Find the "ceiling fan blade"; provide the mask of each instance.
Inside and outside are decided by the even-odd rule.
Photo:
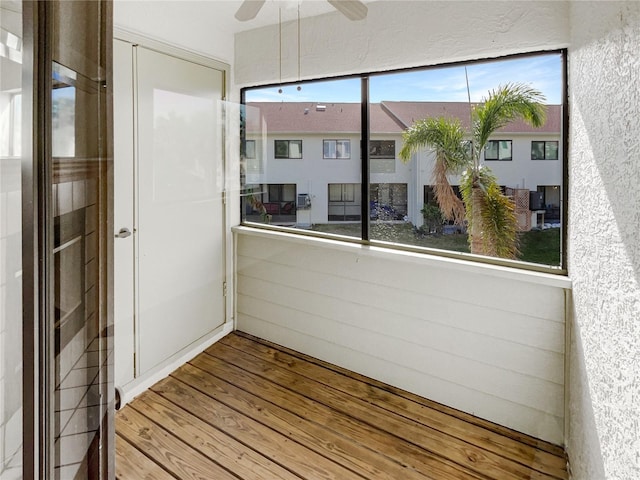
[[[327,0],[333,7],[339,11],[344,15],[350,20],[354,21],[358,20],[362,20],[367,17],[368,8],[362,1],[358,0]]]
[[[266,0],[244,0],[240,7],[238,9],[235,14],[235,18],[240,21],[246,21],[251,20],[256,17],[256,16],[264,4]]]

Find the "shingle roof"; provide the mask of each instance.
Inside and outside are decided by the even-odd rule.
[[[385,101],[381,103],[386,112],[400,121],[405,128],[412,125],[414,121],[432,117],[458,118],[465,130],[469,131],[470,121],[470,108],[468,103],[464,102],[405,102]],[[535,128],[520,120],[515,121],[497,131],[513,133],[525,133],[529,132],[546,133],[559,133],[561,129],[561,105],[547,105],[547,121],[541,128]]]
[[[360,103],[324,103],[320,104],[311,102],[253,102],[246,105],[258,108],[267,124],[269,133],[290,133],[294,132],[303,134],[324,133],[360,133],[361,116]],[[400,133],[416,120],[441,116],[459,118],[464,128],[468,130],[470,121],[469,106],[466,102],[406,102],[385,101],[371,105],[370,110],[371,133]],[[561,122],[561,106],[549,104],[547,112],[547,122],[543,127],[536,129],[520,121],[513,122],[499,131],[513,133],[537,132],[542,133],[559,133]],[[247,114],[247,131],[257,131],[258,119],[254,114]]]

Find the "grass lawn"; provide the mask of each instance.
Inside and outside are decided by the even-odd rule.
[[[434,235],[419,235],[415,233],[413,226],[409,223],[393,223],[371,222],[370,229],[370,235],[371,239],[415,246],[469,253],[467,234]],[[523,261],[553,266],[560,266],[560,228],[554,228],[545,230],[534,230],[520,234],[520,254],[519,259]],[[314,231],[324,232],[353,237],[360,238],[361,228],[360,224],[318,224],[313,226]]]

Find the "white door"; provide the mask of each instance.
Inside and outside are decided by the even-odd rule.
[[[128,193],[133,200],[133,236],[115,240],[123,246],[133,237],[135,257],[131,265],[134,281],[130,288],[124,272],[128,265],[127,252],[116,258],[116,318],[120,309],[132,309],[137,319],[130,324],[135,331],[132,347],[136,353],[135,376],[139,376],[214,330],[225,322],[223,283],[225,279],[224,220],[223,198],[224,176],[222,132],[220,105],[223,94],[223,72],[219,70],[137,46],[132,48],[132,80],[135,92],[132,105],[134,140],[132,169],[133,181]],[[121,384],[132,379],[127,362],[133,366],[133,360],[117,358],[116,376],[121,371]],[[117,297],[126,295],[117,284],[121,282],[132,290],[131,303],[126,299]],[[121,325],[121,334],[116,333],[116,342],[128,340],[122,337],[130,332],[129,325]],[[116,186],[116,199],[127,190],[126,180]],[[129,228],[124,216],[121,224],[115,222],[116,235],[121,228]],[[124,165],[121,170],[125,178],[129,173]],[[120,163],[116,159],[116,177]]]

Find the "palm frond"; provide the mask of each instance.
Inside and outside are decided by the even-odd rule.
[[[466,210],[466,216],[468,224],[469,240],[471,252],[477,254],[513,259],[518,254],[517,235],[518,227],[514,203],[502,193],[496,178],[488,168],[484,167],[478,171],[465,173],[461,183],[461,191]]]
[[[433,190],[435,198],[444,216],[447,220],[453,220],[455,224],[462,225],[465,215],[465,210],[463,202],[458,197],[454,191],[447,177],[448,172],[445,165],[445,161],[435,161],[432,174],[433,180]]]
[[[417,121],[403,132],[403,146],[399,153],[400,158],[405,162],[410,160],[412,154],[424,147],[429,147],[435,149],[436,155],[441,152],[441,159],[450,173],[457,173],[466,166],[468,159],[463,143],[465,134],[458,119],[450,119],[442,118],[429,118]]]
[[[464,144],[464,132],[458,119],[430,118],[415,122],[415,123],[403,133],[403,146],[399,154],[401,159],[408,161],[413,153],[424,147],[434,148],[436,157],[432,173],[435,197],[444,216],[458,224],[462,223],[464,216],[464,205],[456,195],[448,179],[448,175],[458,173],[463,169],[469,166],[470,159]]]
[[[515,213],[515,206],[512,200],[504,195],[497,184],[491,184],[487,190],[485,197],[485,201],[481,212],[482,224],[482,238],[486,253],[484,254],[505,258],[512,259],[516,258],[518,251],[517,245],[518,237],[517,219]]]
[[[480,105],[476,106],[473,112],[474,122],[474,137],[477,143],[478,153],[484,147],[492,134],[498,129],[506,125],[513,120],[520,118],[534,127],[540,127],[545,123],[546,117],[545,97],[541,92],[521,83],[510,83],[489,92],[488,96]]]

